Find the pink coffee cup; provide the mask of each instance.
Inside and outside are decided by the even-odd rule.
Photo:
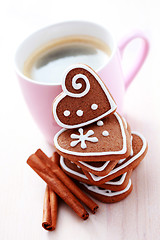
[[[15,57],[15,62],[16,70],[20,85],[25,99],[32,115],[40,129],[49,143],[53,144],[53,138],[56,132],[60,130],[60,128],[52,117],[52,103],[54,99],[62,90],[60,83],[59,84],[43,83],[30,79],[23,74],[23,67],[24,63],[34,50],[42,46],[52,40],[73,35],[85,35],[98,38],[107,44],[110,48],[112,52],[109,61],[98,69],[94,69],[106,84],[118,106],[117,111],[122,114],[123,112],[123,103],[124,93],[140,69],[144,62],[148,53],[149,47],[149,42],[142,32],[135,32],[122,40],[119,46],[118,46],[110,32],[106,29],[94,23],[81,21],[70,21],[49,26],[35,32],[22,42],[17,51]],[[139,52],[138,58],[133,68],[126,77],[124,75],[121,62],[123,53],[127,45],[132,41],[138,38],[142,40],[142,46]]]

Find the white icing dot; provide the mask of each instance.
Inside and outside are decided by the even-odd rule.
[[[92,110],[97,110],[98,106],[97,104],[92,104],[91,107]]]
[[[67,116],[66,117],[70,115],[70,111],[69,110],[65,110],[63,114],[65,115],[63,116]]]
[[[102,122],[101,120],[97,122],[97,126],[103,126],[104,125],[103,120]]]
[[[83,111],[81,110],[77,110],[76,114],[78,115],[76,116],[82,116],[83,115]]]
[[[105,130],[105,131],[102,132],[103,137],[104,136],[108,136],[109,134],[109,132]]]

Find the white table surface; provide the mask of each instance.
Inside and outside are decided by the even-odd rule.
[[[156,240],[160,239],[160,159],[160,38],[160,30],[159,26],[160,18],[158,0],[110,1],[92,1],[82,0],[78,3],[77,1],[31,0],[0,1],[0,89],[0,187],[1,191],[0,196],[0,239],[6,240],[39,239],[53,239],[57,240],[68,239],[80,239],[139,240]],[[58,213],[58,218],[56,231],[52,232],[47,232],[41,228],[43,198],[45,187],[45,183],[27,166],[26,161],[29,155],[33,153],[37,148],[41,148],[50,156],[53,149],[45,140],[32,118],[25,103],[18,84],[14,71],[13,58],[15,50],[19,43],[29,34],[38,28],[55,22],[70,20],[80,20],[93,21],[109,27],[112,31],[118,40],[125,34],[135,29],[142,29],[147,35],[151,43],[151,48],[149,56],[142,69],[129,88],[125,97],[125,115],[133,130],[139,131],[147,138],[149,145],[149,150],[145,159],[135,171],[132,176],[133,190],[129,197],[119,203],[111,204],[105,204],[99,203],[100,207],[96,215],[90,214],[90,218],[86,222],[79,219],[66,204],[60,202]]]

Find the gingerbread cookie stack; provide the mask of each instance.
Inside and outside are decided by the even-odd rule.
[[[144,137],[140,134],[136,132],[132,132],[128,123],[116,111],[116,104],[108,89],[98,75],[88,66],[81,64],[77,64],[69,68],[64,76],[62,86],[63,92],[53,101],[53,115],[56,121],[63,128],[54,136],[54,144],[57,151],[61,156],[60,163],[62,170],[71,177],[79,182],[81,187],[92,196],[102,202],[117,202],[127,197],[132,190],[131,175],[132,171],[140,162],[144,157],[147,151],[147,143]]]

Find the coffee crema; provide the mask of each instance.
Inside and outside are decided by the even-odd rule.
[[[80,63],[86,64],[95,70],[99,69],[108,62],[111,55],[111,51],[108,45],[100,40],[96,38],[87,36],[72,36],[63,38],[54,40],[43,46],[34,51],[25,62],[23,71],[24,75],[35,81],[45,83],[56,84],[60,84],[62,80],[63,75],[66,68],[73,64]]]

